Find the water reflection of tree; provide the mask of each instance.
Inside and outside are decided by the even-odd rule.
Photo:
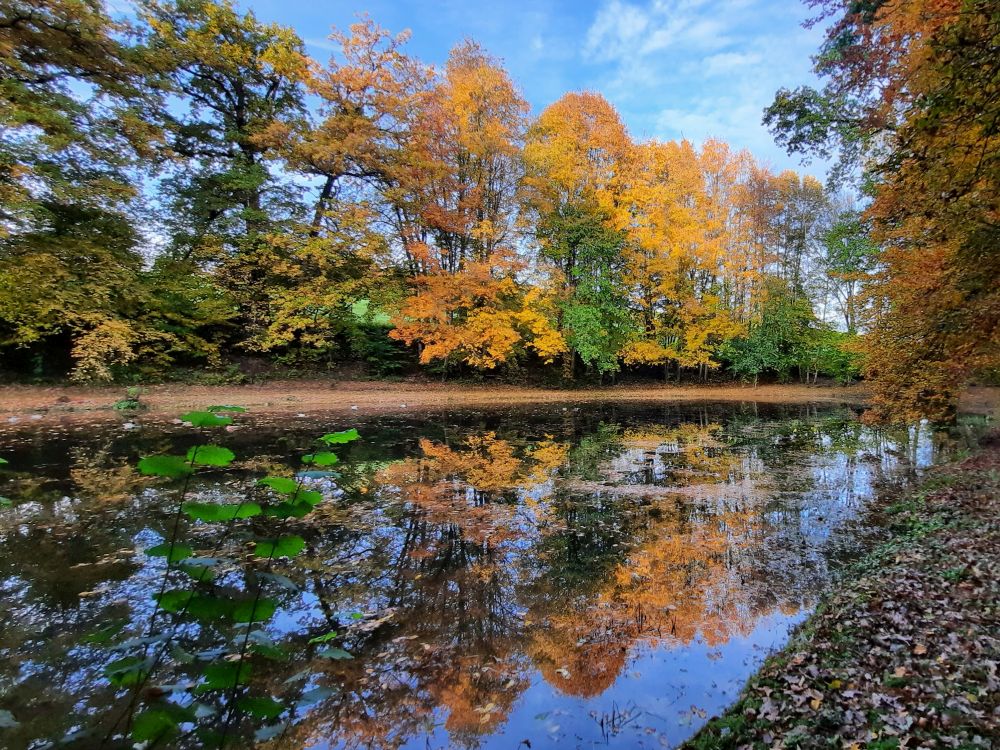
[[[560,690],[577,695],[597,695],[615,680],[637,642],[658,638],[687,642],[700,632],[715,643],[741,631],[760,613],[758,604],[736,597],[742,586],[739,550],[752,544],[759,507],[722,513],[677,497],[638,504],[630,496],[580,496],[566,490],[574,480],[574,456],[549,440],[520,449],[487,433],[454,446],[424,442],[421,456],[386,469],[378,479],[397,493],[409,511],[397,521],[402,534],[392,568],[397,571],[384,603],[406,613],[392,632],[392,658],[384,643],[365,645],[364,654],[380,649],[378,663],[406,664],[408,679],[399,706],[391,702],[392,689],[381,691],[382,710],[393,718],[377,726],[394,731],[419,724],[436,709],[445,713],[445,726],[456,743],[464,734],[478,735],[502,720],[519,691],[527,685],[525,671],[532,665]],[[374,736],[375,726],[343,715],[357,710],[363,691],[322,711],[325,729],[335,726],[346,745],[393,744],[389,736]],[[741,460],[706,454],[721,449],[712,436],[717,424],[693,430],[685,425],[678,434],[702,472],[729,478]],[[585,444],[581,472],[587,477],[611,455],[653,438],[651,433],[627,435],[613,427]],[[524,511],[546,520],[543,526],[526,523]],[[421,711],[411,713],[420,695]]]
[[[360,650],[384,665],[405,654],[407,682],[395,705],[391,690],[381,693],[382,728],[402,741],[408,730],[423,732],[429,716],[442,721],[454,744],[467,744],[502,721],[533,667],[562,692],[583,696],[598,695],[615,681],[640,643],[685,644],[699,637],[712,647],[749,632],[766,614],[797,611],[813,596],[822,574],[811,577],[796,567],[802,550],[783,549],[784,559],[767,549],[775,538],[799,525],[798,513],[775,512],[770,497],[809,479],[788,473],[764,492],[747,492],[747,481],[775,464],[790,464],[809,452],[846,450],[833,440],[859,439],[848,425],[832,436],[820,427],[798,425],[774,438],[761,428],[737,442],[715,421],[629,430],[606,423],[566,452],[553,452],[550,460],[537,460],[553,449],[500,440],[492,432],[449,445],[423,441],[420,456],[387,469],[377,479],[399,496],[407,510],[397,520],[403,535],[394,566],[397,575],[384,601],[404,613],[386,639],[395,644],[390,658],[383,642]],[[324,721],[346,745],[394,744],[367,722],[362,731],[348,715],[359,704],[351,698],[323,710]],[[686,489],[682,495],[576,491],[582,480],[610,479],[616,482],[675,484]],[[640,471],[613,471],[637,456]],[[649,458],[663,466],[646,469]]]
[[[307,599],[289,591],[283,604],[296,619],[284,637],[300,642],[333,629],[343,633],[354,660],[322,663],[323,681],[337,691],[291,731],[291,744],[394,747],[440,723],[454,745],[471,745],[504,722],[536,668],[549,683],[569,695],[594,696],[612,684],[642,644],[686,644],[699,637],[712,646],[749,631],[768,612],[795,610],[808,601],[824,578],[826,534],[834,521],[808,513],[804,496],[828,486],[861,487],[883,469],[917,457],[909,436],[868,431],[848,413],[793,411],[788,419],[716,418],[706,409],[694,421],[630,419],[622,424],[570,414],[554,425],[552,437],[516,430],[458,430],[438,441],[425,440],[400,461],[398,440],[384,455],[373,447],[339,468],[351,495],[323,506],[306,530],[310,553],[284,572],[307,591]],[[146,493],[86,516],[67,509],[58,538],[40,525],[6,536],[4,576],[24,578],[22,596],[1,613],[15,628],[4,635],[4,644],[23,642],[35,621],[23,618],[31,610],[67,634],[33,656],[53,710],[70,717],[74,705],[100,705],[102,696],[93,679],[103,652],[78,648],[68,661],[65,652],[94,623],[114,616],[114,599],[146,596],[136,565],[126,559],[110,568],[65,569],[133,544],[137,529],[161,533],[155,495]],[[303,665],[272,665],[255,675],[277,695],[286,677]],[[393,615],[377,628],[349,619],[354,611]],[[102,477],[88,472],[73,492],[81,496],[101,487]],[[78,605],[78,594],[112,580],[107,594]],[[37,558],[40,549],[52,565],[33,568],[12,562]],[[100,459],[79,469],[113,470],[115,461]]]

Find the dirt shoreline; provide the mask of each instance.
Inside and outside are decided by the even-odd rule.
[[[863,386],[765,385],[755,388],[738,384],[714,385],[651,385],[569,389],[550,389],[504,385],[489,386],[425,382],[401,382],[287,380],[255,385],[227,385],[211,386],[174,383],[143,387],[140,397],[150,415],[166,415],[217,404],[239,405],[254,413],[349,412],[369,414],[475,407],[495,407],[549,403],[714,401],[789,403],[864,403],[867,394]],[[38,386],[4,386],[0,388],[0,415],[30,417],[66,416],[76,414],[114,418],[114,403],[125,397],[126,387]]]
[[[172,418],[186,411],[224,404],[242,406],[254,415],[348,414],[369,415],[431,412],[467,408],[503,408],[536,404],[637,403],[716,401],[752,403],[842,404],[865,405],[869,394],[863,383],[845,387],[829,385],[809,386],[798,384],[752,386],[735,383],[716,385],[666,385],[648,384],[567,389],[495,385],[452,384],[419,380],[398,382],[331,380],[280,380],[259,384],[235,385],[195,385],[172,383],[145,386],[141,388],[142,414],[153,417]],[[91,422],[115,421],[129,414],[115,410],[115,403],[126,397],[126,386],[91,387],[72,385],[42,386],[12,385],[0,386],[0,424]],[[1000,388],[970,388],[962,398],[961,409],[965,412],[1000,416]]]

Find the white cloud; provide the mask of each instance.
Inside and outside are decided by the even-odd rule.
[[[584,51],[585,55],[598,60],[611,60],[627,54],[636,47],[638,42],[649,27],[651,21],[649,12],[638,7],[618,0],[611,0],[598,13],[594,21],[588,30]]]
[[[706,14],[703,0],[655,0],[643,6],[619,0],[610,0],[601,7],[588,30],[583,51],[586,58],[596,61],[606,61],[645,56],[673,48],[686,49],[717,49],[729,43],[725,21]]]
[[[714,76],[738,74],[749,68],[759,65],[763,60],[762,55],[755,52],[740,53],[736,52],[724,52],[706,57],[691,65],[691,73],[696,71],[702,76]]]
[[[810,81],[810,56],[818,47],[820,30],[803,30],[798,24],[807,11],[800,5],[790,14],[790,0],[604,0],[592,20],[580,55],[597,79],[592,86],[602,91],[614,102],[637,137],[687,138],[698,143],[711,136],[724,139],[735,148],[745,148],[780,168],[796,164],[777,147],[761,121],[763,112],[779,86],[792,86]]]
[[[303,43],[308,47],[330,51],[339,51],[340,46],[327,39],[309,38],[305,38]]]

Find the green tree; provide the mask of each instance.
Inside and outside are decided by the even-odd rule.
[[[626,239],[624,233],[610,228],[604,215],[596,207],[576,204],[563,204],[542,220],[538,229],[542,256],[558,269],[563,279],[564,289],[561,305],[560,330],[569,347],[588,367],[594,367],[599,373],[614,372],[619,368],[618,355],[633,333],[634,322],[626,302],[627,296],[624,281],[626,263],[622,253]]]
[[[843,318],[846,331],[852,334],[857,332],[862,311],[861,293],[876,265],[878,249],[869,237],[868,231],[857,212],[849,211],[840,215],[824,234],[819,265],[825,277],[826,292],[832,296]]]
[[[162,104],[142,49],[127,44],[127,27],[111,20],[97,0],[0,1],[0,344],[35,350],[37,356],[63,365],[71,350],[79,377],[111,377],[113,367],[135,360],[140,334],[133,321],[139,306],[140,238],[133,225],[137,170],[148,167],[159,132],[150,113]]]
[[[166,73],[178,105],[165,112],[170,151],[180,162],[164,184],[165,222],[171,236],[171,251],[178,257],[215,266],[221,282],[239,304],[243,330],[252,336],[265,329],[270,319],[266,287],[270,267],[281,258],[284,247],[274,238],[302,216],[302,206],[292,182],[281,175],[269,131],[305,117],[303,84],[309,67],[301,41],[290,28],[259,22],[252,12],[240,13],[229,0],[149,0],[140,6],[148,30],[146,42],[151,59]]]
[[[811,351],[818,329],[816,317],[808,300],[793,290],[788,283],[772,277],[768,280],[764,300],[757,318],[750,324],[747,334],[727,342],[720,356],[729,361],[729,369],[739,377],[752,378],[755,386],[764,372],[772,372],[783,382],[789,379],[793,368],[804,374],[811,368]]]
[[[135,250],[136,236],[128,221],[115,213],[79,206],[62,205],[51,211],[45,224],[4,239],[0,245],[0,318],[4,345],[31,349],[58,370],[64,368],[68,351],[72,349],[78,376],[82,379],[111,379],[113,366],[133,361],[139,333],[131,321],[140,309],[140,293],[137,286],[142,260]]]

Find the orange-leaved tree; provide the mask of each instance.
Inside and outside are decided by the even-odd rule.
[[[944,420],[953,416],[961,387],[971,379],[1000,370],[1000,120],[1000,13],[992,0],[913,0],[904,3],[881,0],[860,4],[843,0],[813,0],[824,19],[832,19],[816,68],[828,81],[821,91],[805,88],[779,91],[765,118],[791,151],[840,152],[844,163],[862,160],[875,198],[868,211],[881,252],[880,271],[871,289],[865,370],[873,385],[873,418],[903,420],[921,416]]]
[[[625,198],[634,156],[634,145],[618,113],[608,101],[596,93],[569,93],[544,110],[529,130],[524,150],[525,172],[522,196],[525,219],[532,223],[542,271],[558,294],[558,327],[568,345],[563,360],[563,377],[572,379],[576,358],[602,372],[617,370],[619,351],[630,336],[632,322],[625,292],[623,252],[631,219]]]
[[[390,203],[414,288],[397,317],[393,337],[419,347],[421,362],[462,362],[479,369],[492,369],[531,349],[548,362],[562,351],[562,343],[552,328],[540,293],[527,293],[515,279],[523,264],[514,252],[516,199],[520,176],[520,152],[528,106],[502,66],[473,42],[465,42],[453,50],[442,74],[421,103],[405,142],[403,158],[392,173],[392,184],[384,193]]]

